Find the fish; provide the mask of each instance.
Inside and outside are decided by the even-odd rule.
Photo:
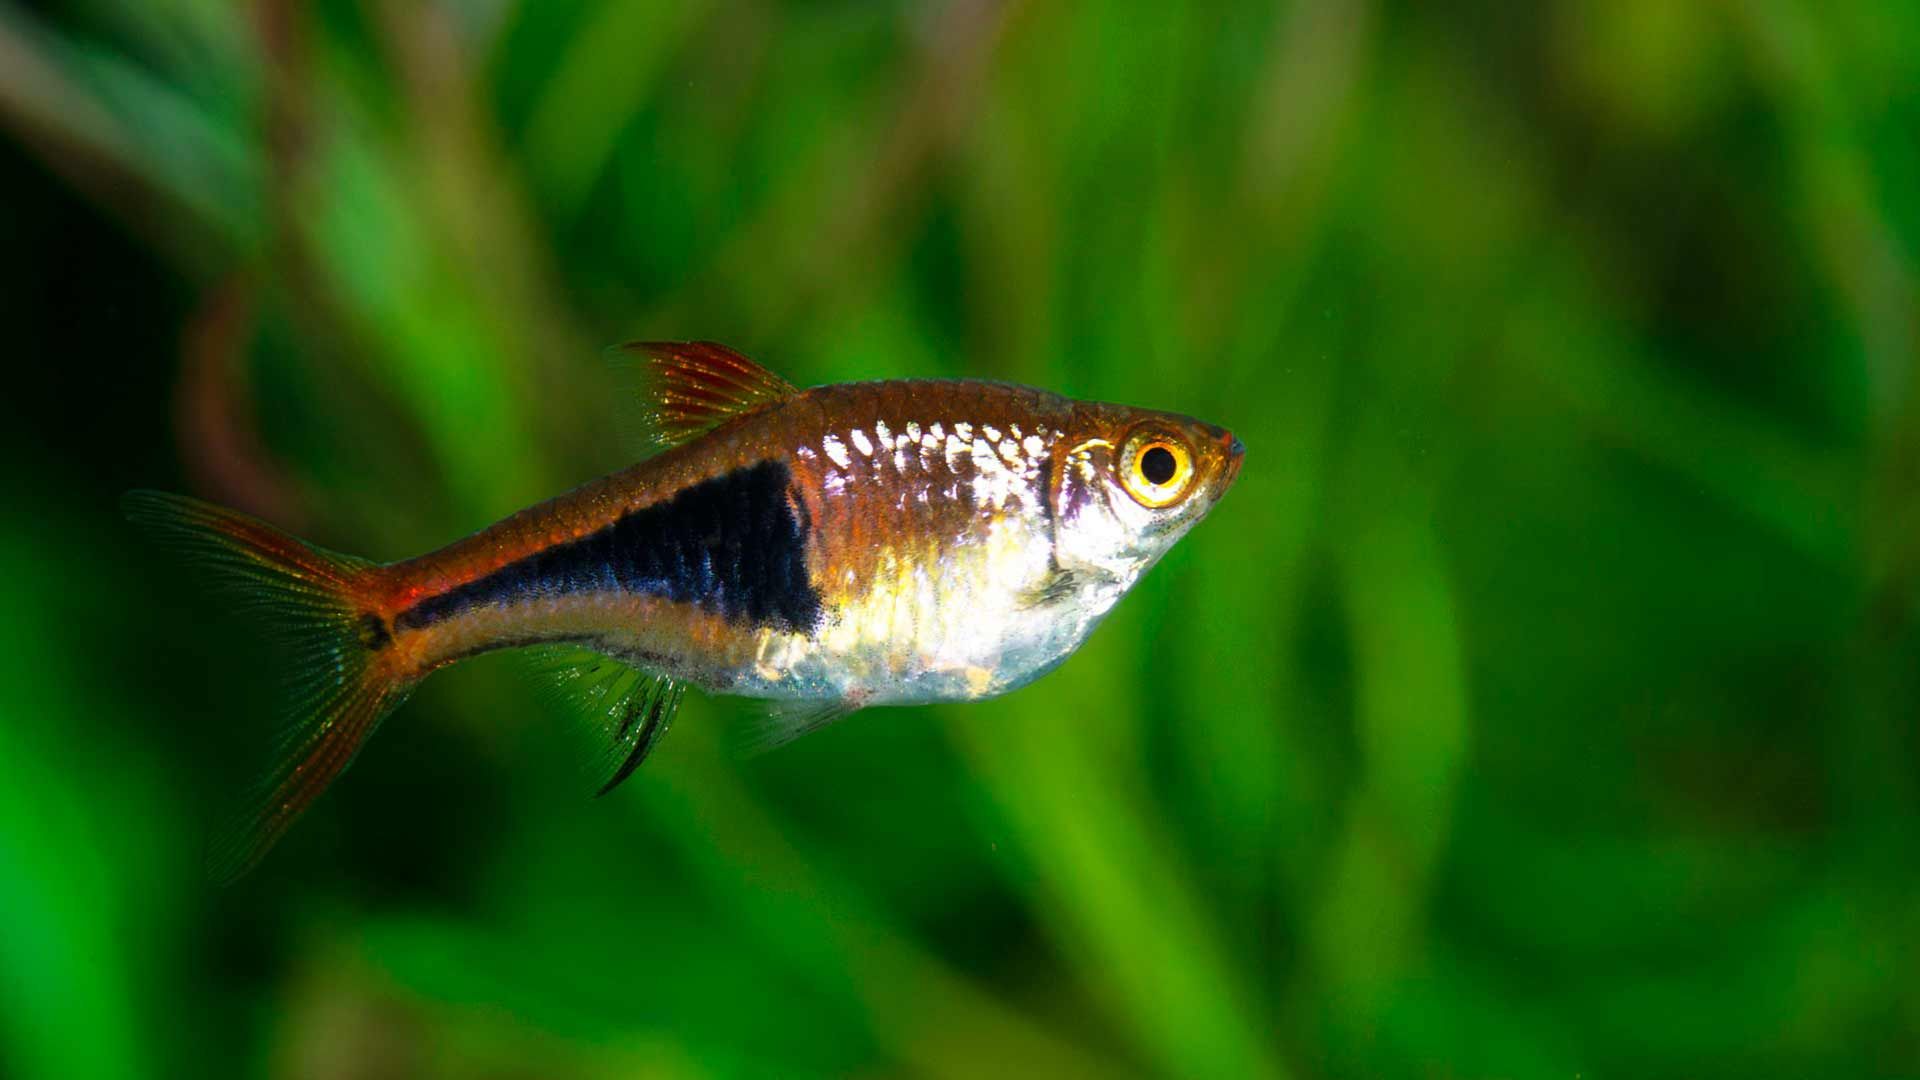
[[[384,564],[316,548],[254,517],[186,496],[138,489],[123,496],[123,512],[155,544],[200,570],[208,594],[256,612],[289,655],[288,721],[275,757],[206,846],[208,875],[229,882],[250,869],[351,762],[381,722],[430,672],[485,653],[520,649],[539,657],[603,729],[607,793],[629,776],[665,735],[687,688],[769,701],[762,743],[775,746],[863,708],[981,700],[1021,688],[1065,661],[1153,564],[1211,510],[1237,478],[1245,447],[1229,430],[1174,413],[1067,398],[1044,390],[994,381],[902,379],[797,387],[738,353],[714,342],[638,342],[623,347],[646,442],[637,462],[422,556]]]

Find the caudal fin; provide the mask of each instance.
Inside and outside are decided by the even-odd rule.
[[[150,491],[133,491],[122,497],[123,512],[157,544],[187,560],[217,597],[255,615],[293,661],[285,726],[274,746],[269,765],[237,801],[233,814],[209,838],[205,859],[209,876],[222,883],[238,878],[260,860],[289,826],[348,765],[383,718],[403,701],[412,685],[381,653],[391,641],[386,625],[366,602],[372,563],[314,548],[254,518],[191,498]]]

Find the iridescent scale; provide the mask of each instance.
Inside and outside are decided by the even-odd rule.
[[[988,396],[1008,398],[987,416],[976,402],[966,413],[955,408],[953,386],[923,383],[835,387],[833,411],[850,416],[874,414],[870,422],[836,424],[794,448],[797,479],[809,493],[816,542],[810,564],[823,591],[824,620],[812,635],[764,633],[753,676],[769,695],[830,693],[869,703],[967,699],[1009,689],[1055,658],[1059,627],[1032,602],[1052,571],[1052,518],[1049,507],[1050,462],[1060,431],[1044,418],[1009,419],[1012,406],[1051,410],[1065,403],[1036,401],[1029,392],[988,386]]]
[[[968,699],[1004,691],[1036,675],[1069,651],[1087,626],[1043,598],[1053,563],[1050,465],[1072,402],[1036,391],[996,384],[905,381],[839,385],[800,392],[699,440],[555,501],[414,564],[410,578],[445,583],[397,615],[396,630],[431,635],[423,661],[434,664],[507,643],[577,642],[715,690],[771,698],[869,704]]]

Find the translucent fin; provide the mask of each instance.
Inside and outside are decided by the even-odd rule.
[[[712,342],[634,342],[620,347],[615,353],[615,363],[640,403],[639,429],[635,434],[639,449],[649,454],[686,442],[732,418],[749,413],[796,393],[794,386],[733,350]]]
[[[812,701],[780,702],[773,704],[759,722],[749,727],[739,741],[739,751],[748,756],[756,756],[782,747],[805,735],[821,729],[857,711],[860,705],[834,699],[826,702]]]
[[[1024,592],[1017,599],[1018,606],[1023,609],[1042,608],[1070,598],[1084,586],[1085,582],[1075,572],[1054,567],[1042,581]]]
[[[557,693],[591,719],[601,743],[595,764],[596,798],[614,790],[642,763],[671,725],[685,687],[670,677],[645,673],[623,662],[579,646],[544,646],[523,650],[541,671],[551,677]]]
[[[362,601],[373,566],[367,562],[313,548],[253,518],[187,497],[138,490],[123,497],[122,510],[155,544],[180,556],[214,595],[257,616],[270,636],[287,649],[291,662],[286,723],[264,771],[240,794],[231,817],[209,837],[205,862],[210,877],[224,884],[254,866],[293,822],[349,764],[383,717],[405,699],[412,682],[395,675],[384,651],[392,641],[390,627]]]

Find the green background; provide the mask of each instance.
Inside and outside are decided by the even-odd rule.
[[[0,1073],[10,1077],[996,1075],[1573,1077],[1920,1075],[1920,66],[1920,8],[1883,2],[1616,0],[1437,4],[1328,0],[1262,5],[543,0],[77,0],[0,9],[0,506]],[[270,716],[272,674],[245,625],[211,610],[116,518],[120,490],[160,486],[238,505],[330,546],[388,560],[420,552],[623,463],[601,349],[631,337],[723,339],[801,384],[887,376],[985,376],[1188,413],[1235,428],[1250,449],[1238,487],[1059,672],[1009,697],[971,706],[875,711],[748,762],[727,749],[750,704],[693,697],[653,760],[613,797],[590,800],[589,741],[504,658],[433,678],[257,873],[222,891],[198,880],[196,810],[222,782],[236,736]]]

